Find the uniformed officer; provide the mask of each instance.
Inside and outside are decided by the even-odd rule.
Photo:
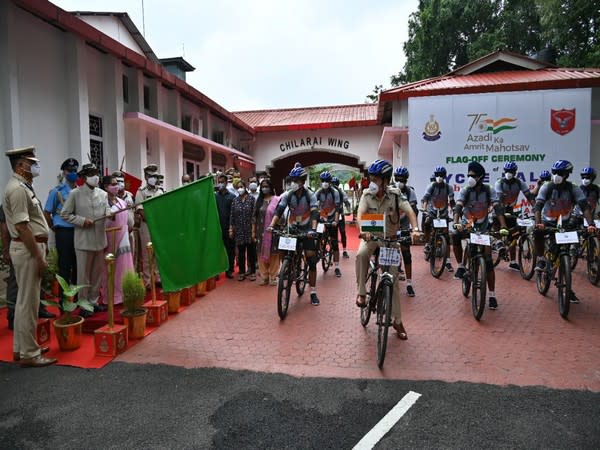
[[[99,188],[99,171],[94,164],[89,163],[84,165],[78,174],[84,181],[83,185],[72,190],[62,208],[61,217],[66,221],[74,225],[74,242],[77,264],[77,284],[89,286],[79,290],[79,298],[87,300],[93,305],[95,312],[105,309],[98,302],[100,295],[100,288],[105,270],[104,250],[107,246],[105,223],[107,216],[114,217],[109,206],[106,192]],[[82,309],[80,315],[87,317],[92,314]]]
[[[164,190],[158,186],[159,179],[158,166],[154,164],[150,164],[144,168],[144,176],[146,181],[146,185],[137,191],[135,199],[136,207],[136,223],[139,223],[140,244],[139,249],[141,256],[142,263],[143,279],[146,289],[150,289],[151,280],[149,267],[148,254],[146,250],[146,245],[151,242],[151,238],[147,224],[145,220],[142,202],[150,198],[163,194]],[[158,283],[159,279],[158,272],[155,271],[155,279]]]
[[[69,158],[62,163],[60,168],[63,176],[63,182],[50,190],[48,198],[45,205],[44,214],[49,227],[54,231],[58,258],[59,275],[65,279],[69,284],[76,284],[77,280],[77,274],[76,257],[74,243],[74,226],[62,218],[60,214],[63,207],[70,193],[76,186],[79,164],[77,160],[73,158]]]
[[[56,359],[42,356],[49,348],[40,348],[35,338],[42,277],[47,268],[46,256],[49,229],[44,217],[40,201],[36,196],[32,186],[33,179],[40,174],[39,160],[35,156],[34,146],[7,151],[13,173],[5,189],[3,204],[11,239],[10,258],[14,266],[18,286],[19,286],[15,311],[13,345],[13,359],[25,366],[40,367],[56,363]]]

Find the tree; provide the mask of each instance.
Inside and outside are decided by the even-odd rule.
[[[383,90],[383,85],[375,85],[374,89],[373,89],[372,93],[367,95],[365,103],[377,103],[378,99],[379,99],[379,95]]]

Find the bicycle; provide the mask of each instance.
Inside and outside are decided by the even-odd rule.
[[[401,254],[399,245],[410,242],[411,238],[408,231],[402,231],[399,236],[391,238],[379,238],[373,235],[370,240],[381,242],[382,246],[377,247],[375,258],[371,258],[366,282],[369,287],[366,297],[365,305],[361,307],[360,320],[363,327],[367,326],[372,312],[376,313],[378,330],[377,351],[377,363],[379,368],[383,368],[387,346],[388,329],[391,323],[392,298],[395,278],[390,272],[390,267],[396,267],[400,264]]]
[[[492,260],[495,268],[501,261],[510,262],[510,249],[517,246],[517,260],[521,277],[526,280],[530,280],[533,276],[537,259],[534,250],[533,240],[530,233],[527,229],[535,224],[531,217],[516,217],[517,226],[509,230],[509,236],[496,239],[492,239]]]
[[[546,263],[544,269],[540,269],[536,270],[536,286],[538,291],[541,295],[545,296],[549,289],[551,281],[554,280],[556,286],[558,291],[558,301],[559,313],[563,319],[567,319],[570,308],[571,278],[570,249],[571,244],[579,242],[579,233],[576,231],[565,232],[562,228],[544,227],[545,237],[553,233],[555,244],[550,244],[550,239],[546,239],[546,248],[544,254],[544,259]]]
[[[334,226],[330,223],[324,222],[320,222],[317,227],[317,233],[321,234],[318,247],[318,259],[320,259],[323,270],[326,273],[331,266],[333,259],[332,240],[328,230]]]
[[[463,256],[463,263],[465,268],[465,272],[462,281],[462,292],[465,297],[469,297],[469,293],[471,293],[471,298],[472,312],[474,317],[478,322],[481,318],[485,309],[487,282],[487,265],[485,259],[485,252],[484,247],[491,246],[491,237],[496,237],[501,235],[501,233],[495,232],[484,233],[477,231],[475,227],[469,227],[465,230],[470,231],[470,237],[466,239],[467,243]]]
[[[308,264],[303,249],[303,241],[309,234],[299,232],[293,230],[283,231],[273,230],[273,234],[279,236],[278,248],[283,254],[281,265],[278,276],[277,303],[277,309],[280,320],[284,320],[288,310],[292,284],[295,284],[296,293],[299,297],[303,295],[308,278]]]
[[[591,284],[596,285],[600,282],[600,240],[597,234],[591,234],[584,230],[580,235],[578,243],[570,245],[570,256],[571,270],[574,271],[579,258],[585,258],[586,262],[586,271],[588,280]]]
[[[429,242],[429,248],[425,247],[424,252],[425,260],[430,262],[430,273],[435,278],[439,278],[442,274],[445,268],[446,261],[449,247],[448,222],[447,218],[441,218],[439,208],[435,217],[429,211],[420,209],[419,211],[425,215],[425,222],[433,222],[433,230]]]

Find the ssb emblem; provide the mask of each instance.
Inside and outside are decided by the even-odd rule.
[[[572,109],[565,109],[557,110],[551,109],[551,129],[556,133],[560,135],[564,135],[570,132],[574,129],[576,121],[576,108]]]
[[[430,141],[434,141],[439,140],[442,134],[440,130],[439,123],[435,119],[433,114],[431,114],[428,122],[426,122],[422,136],[424,140]]]

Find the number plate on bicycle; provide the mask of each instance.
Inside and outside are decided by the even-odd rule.
[[[528,219],[517,218],[517,225],[523,227],[529,227],[534,225],[534,221],[533,220],[528,218]]]
[[[490,246],[491,245],[490,236],[486,234],[484,234],[470,233],[470,242],[473,244],[488,246]]]
[[[380,247],[379,252],[380,250],[379,257],[379,264],[385,266],[396,266],[400,264],[400,253],[399,249],[395,248],[385,247]]]
[[[278,248],[281,250],[295,251],[296,250],[297,238],[293,237],[283,237],[283,236],[279,239],[279,243]]]
[[[433,222],[434,228],[447,228],[447,220],[445,219],[434,219]]]
[[[325,228],[325,227],[324,223],[318,223],[317,225],[316,232],[322,234],[324,232]]]
[[[555,239],[557,244],[565,244],[578,243],[579,241],[578,235],[576,231],[572,231],[572,232],[555,233]]]

